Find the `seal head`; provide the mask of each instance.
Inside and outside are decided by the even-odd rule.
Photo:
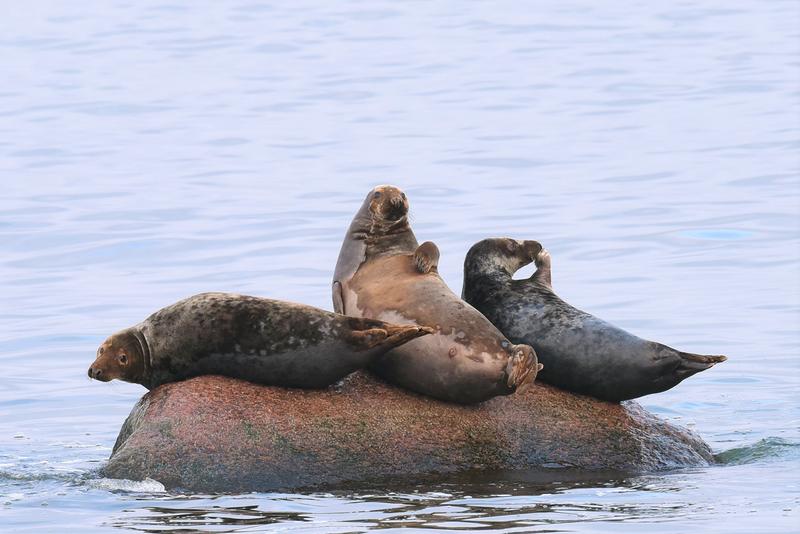
[[[136,335],[133,327],[119,332],[106,339],[97,350],[97,357],[88,370],[88,377],[94,379],[105,382],[116,379],[136,383],[146,383],[147,372],[146,349],[146,343],[141,335]]]
[[[542,245],[537,241],[529,240],[518,240],[507,238],[488,238],[477,243],[469,250],[465,264],[465,269],[469,269],[472,276],[489,276],[498,275],[502,278],[510,277],[520,269],[534,261],[536,257],[543,249]]]

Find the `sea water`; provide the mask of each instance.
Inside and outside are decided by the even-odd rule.
[[[800,530],[800,140],[799,7],[792,1],[573,2],[387,2],[164,2],[7,2],[0,10],[0,531],[87,532],[116,530],[218,532],[248,531],[357,532],[372,530],[551,532],[791,532]],[[229,291],[297,301],[330,309],[330,281],[344,231],[368,190],[379,183],[395,183],[409,194],[414,232],[441,248],[440,273],[460,293],[463,256],[474,242],[490,235],[540,240],[553,254],[553,286],[568,302],[640,335],[692,352],[728,355],[730,360],[640,403],[661,417],[699,433],[716,452],[719,465],[623,478],[554,473],[550,479],[500,472],[371,484],[332,492],[202,495],[166,491],[159,481],[104,480],[96,473],[108,457],[120,426],[145,388],[133,384],[90,382],[86,371],[104,337],[179,299],[202,291]]]

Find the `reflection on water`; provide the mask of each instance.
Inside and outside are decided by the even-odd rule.
[[[539,474],[514,473],[480,474],[433,478],[416,485],[397,484],[389,494],[383,489],[362,487],[355,493],[347,491],[308,495],[276,494],[258,497],[216,497],[201,508],[193,505],[198,496],[185,506],[152,505],[122,512],[110,523],[117,527],[148,532],[192,527],[211,532],[239,532],[256,525],[264,531],[357,532],[375,529],[419,529],[428,533],[432,529],[463,531],[539,532],[572,531],[603,532],[617,529],[635,532],[639,529],[673,532],[676,524],[684,525],[713,520],[716,515],[728,513],[742,503],[726,503],[722,497],[717,504],[693,501],[691,494],[701,490],[703,472],[687,472],[679,474],[644,477],[595,479],[566,475],[567,481],[543,483]],[[766,529],[792,526],[792,515],[783,510]],[[702,531],[723,532],[727,530],[709,525]]]
[[[244,1],[174,4],[144,0],[126,3],[31,3],[0,16],[4,82],[0,87],[0,405],[0,531],[103,531],[116,527],[149,531],[356,531],[385,529],[623,532],[798,532],[800,413],[800,154],[796,2],[570,3],[409,3],[306,0],[275,5]],[[324,494],[206,496],[164,492],[161,483],[100,480],[93,473],[110,454],[118,429],[144,388],[127,383],[90,384],[84,372],[102,338],[172,302],[201,291],[232,291],[292,300],[330,309],[330,278],[345,228],[367,191],[379,183],[395,183],[408,193],[417,237],[436,241],[442,251],[439,272],[458,292],[464,253],[480,238],[504,235],[541,241],[553,255],[555,288],[565,300],[637,334],[691,352],[725,354],[731,359],[672,390],[640,400],[653,413],[699,432],[719,454],[720,467],[642,477],[557,472],[554,480],[530,473],[500,473],[377,483]]]

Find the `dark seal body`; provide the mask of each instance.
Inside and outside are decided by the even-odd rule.
[[[558,297],[552,289],[550,256],[537,241],[520,241],[504,238],[482,240],[471,248],[465,260],[463,298],[483,313],[512,341],[531,344],[545,367],[539,376],[544,381],[571,391],[610,401],[620,401],[670,389],[686,378],[725,360],[725,356],[706,356],[682,352],[662,344],[642,339],[574,307]],[[512,274],[532,261],[536,262],[537,270],[530,279],[512,280]]]
[[[333,283],[334,310],[357,317],[367,317],[398,323],[433,327],[434,333],[396,348],[377,358],[369,368],[389,382],[432,397],[458,403],[476,403],[496,396],[513,393],[518,387],[534,378],[539,367],[535,354],[529,346],[512,344],[480,313],[452,292],[437,272],[438,248],[428,241],[419,247],[407,220],[408,203],[402,191],[390,186],[380,186],[370,193],[351,224],[340,252]]]
[[[218,374],[266,385],[305,388],[319,388],[328,386],[354,371],[367,365],[378,355],[393,347],[428,333],[429,329],[388,324],[380,321],[348,317],[300,304],[226,293],[204,293],[185,299],[158,311],[139,324],[111,336],[98,350],[98,358],[89,370],[90,377],[106,381],[116,378],[141,384],[151,389],[161,384],[209,374]]]

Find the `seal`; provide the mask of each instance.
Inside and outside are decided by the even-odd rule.
[[[541,380],[571,391],[610,401],[621,401],[670,389],[686,378],[728,359],[720,355],[707,356],[682,352],[662,344],[642,339],[574,307],[557,296],[552,287],[551,255],[537,241],[519,241],[507,238],[494,238],[481,241],[472,246],[465,259],[462,298],[484,313],[511,341],[532,344],[545,367]],[[534,260],[537,270],[529,279],[513,280],[514,273]]]
[[[266,385],[302,388],[322,388],[334,383],[354,371],[366,366],[377,356],[404,343],[432,332],[431,328],[389,324],[381,321],[349,317],[300,304],[228,293],[203,293],[180,301],[156,312],[139,324],[116,333],[103,342],[97,352],[97,358],[88,371],[88,377],[103,381],[115,379],[141,384],[150,389],[162,384],[208,374],[218,374]]]
[[[334,311],[357,317],[365,317],[403,324],[411,324],[435,328],[434,333],[393,349],[376,359],[369,368],[385,380],[410,390],[443,400],[465,404],[480,402],[495,396],[511,394],[524,384],[533,380],[540,366],[533,349],[526,344],[514,345],[480,313],[453,293],[438,274],[439,249],[432,241],[419,245],[408,223],[409,202],[404,192],[394,186],[378,186],[369,193],[346,233],[337,263],[332,286]]]

